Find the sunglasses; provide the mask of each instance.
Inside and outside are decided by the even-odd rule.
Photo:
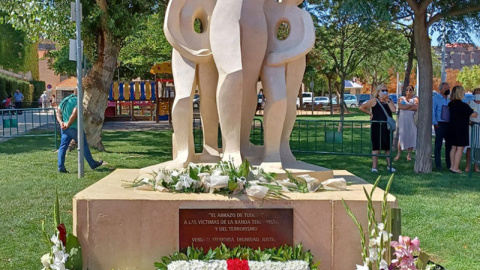
[[[406,91],[414,92],[413,91],[415,90],[411,89],[406,89]]]
[[[388,89],[382,89],[381,92],[388,92]]]

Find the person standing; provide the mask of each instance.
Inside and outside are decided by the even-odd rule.
[[[62,100],[57,109],[57,121],[59,122],[61,129],[61,139],[60,146],[58,152],[58,171],[61,173],[68,173],[65,167],[65,158],[66,152],[70,143],[72,139],[78,143],[77,133],[78,135],[77,126],[77,96],[73,94]],[[85,136],[84,137],[84,156],[89,165],[91,169],[95,169],[103,164],[103,160],[95,161],[92,156]]]
[[[24,99],[24,97],[22,93],[17,89],[15,93],[14,94],[15,104],[15,108],[18,109],[22,108],[22,103]]]
[[[476,113],[480,112],[480,88],[477,88],[473,90],[474,100],[469,101],[469,105]],[[479,148],[480,146],[479,147],[480,142],[478,141],[474,141],[472,142],[470,137],[470,143],[466,151],[466,167],[465,171],[469,171],[470,170],[471,148],[472,147]],[[475,134],[480,134],[480,126],[475,124],[472,124],[469,129],[469,134],[471,134],[473,128],[476,131]],[[478,117],[470,117],[470,122],[475,123],[480,123],[480,116],[476,116]],[[478,163],[475,163],[475,172],[480,172],[479,166]]]
[[[405,91],[406,95],[400,98],[398,105],[400,111],[400,115],[398,116],[399,130],[398,151],[396,156],[394,160],[396,161],[400,159],[402,151],[408,149],[407,161],[411,161],[411,154],[413,150],[416,146],[417,128],[415,124],[414,116],[418,108],[418,98],[414,96],[414,90],[413,86],[408,86]]]
[[[433,96],[433,104],[432,123],[434,127],[435,133],[435,142],[434,147],[435,165],[437,170],[442,170],[441,161],[441,154],[443,142],[445,139],[445,160],[447,168],[451,168],[450,151],[452,147],[450,142],[447,137],[447,133],[450,119],[449,114],[448,105],[449,101],[448,96],[450,93],[450,88],[448,83],[442,82],[439,87],[439,94]]]
[[[469,123],[470,117],[476,118],[478,115],[471,107],[462,101],[464,97],[464,88],[461,86],[455,86],[452,91],[451,100],[448,105],[450,113],[450,119],[448,133],[447,137],[452,146],[450,153],[451,166],[450,171],[454,173],[461,173],[459,166],[460,160],[462,156],[464,147],[469,145]]]
[[[46,91],[44,91],[40,98],[41,100],[42,109],[44,109],[48,107],[48,103],[49,101],[48,96]]]
[[[387,88],[383,83],[376,88],[376,91],[374,97],[359,107],[361,111],[370,115],[372,121],[376,121],[371,124],[372,158],[372,172],[378,172],[377,166],[378,160],[378,156],[381,150],[385,150],[385,155],[389,155],[391,146],[390,132],[386,123],[387,119],[386,112],[391,118],[393,113],[396,109],[394,103],[389,97]],[[396,171],[390,164],[390,158],[387,157],[387,170]],[[381,123],[377,121],[386,121]]]

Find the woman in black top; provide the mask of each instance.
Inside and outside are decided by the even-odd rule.
[[[389,97],[387,88],[383,83],[377,87],[374,97],[359,107],[361,111],[370,115],[372,121],[384,121],[388,120],[382,107],[391,118],[392,116],[392,112],[396,110],[395,106]],[[390,155],[390,147],[391,143],[390,138],[390,132],[387,127],[386,123],[373,122],[371,125],[371,131],[372,153],[372,172],[378,172],[377,166],[378,160],[378,154],[380,154],[380,150],[384,150],[386,155]],[[387,156],[387,169],[395,172],[395,168],[390,168],[390,160]]]
[[[461,173],[459,166],[460,160],[462,156],[464,147],[469,145],[469,120],[470,116],[477,117],[477,113],[468,105],[461,100],[464,98],[464,88],[461,86],[455,86],[452,90],[448,106],[450,114],[450,119],[448,131],[449,139],[452,145],[452,148],[450,152],[451,166],[450,171],[456,173]]]

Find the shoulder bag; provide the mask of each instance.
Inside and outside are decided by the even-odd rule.
[[[393,118],[388,115],[385,109],[377,97],[377,101],[380,106],[384,112],[387,118],[387,126],[388,130],[393,131],[397,130],[396,129],[396,122]]]

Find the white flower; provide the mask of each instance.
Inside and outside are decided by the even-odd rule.
[[[367,264],[368,263],[364,263],[364,264],[363,266],[359,265],[356,265],[356,270],[370,270]]]
[[[328,190],[334,191],[339,190],[347,190],[347,183],[345,179],[343,178],[333,178],[335,179],[330,179],[322,182],[321,185],[322,185],[323,189]]]
[[[380,263],[380,270],[387,270],[388,268],[388,263],[384,260],[382,259]]]
[[[171,176],[174,177],[178,177],[180,174],[178,171],[174,170],[171,172]]]
[[[378,260],[379,258],[378,248],[376,247],[372,247],[374,248],[369,248],[369,257],[370,261],[372,261],[373,262]]]
[[[175,186],[175,190],[177,190],[178,191],[183,189],[183,185],[182,181],[178,181]]]
[[[269,188],[264,186],[256,185],[252,185],[246,189],[246,194],[251,197],[262,199],[265,197],[269,190]]]
[[[51,258],[49,253],[45,254],[41,257],[41,262],[43,266],[47,269],[50,267],[51,262]]]
[[[210,182],[211,188],[219,189],[221,188],[228,187],[229,176],[213,175],[211,176],[210,177]]]
[[[374,247],[378,245],[377,239],[373,238],[371,239],[369,239],[369,247]]]
[[[53,234],[55,235],[52,235],[51,239],[50,239],[52,243],[56,246],[59,246],[60,245],[60,241],[57,234]]]

